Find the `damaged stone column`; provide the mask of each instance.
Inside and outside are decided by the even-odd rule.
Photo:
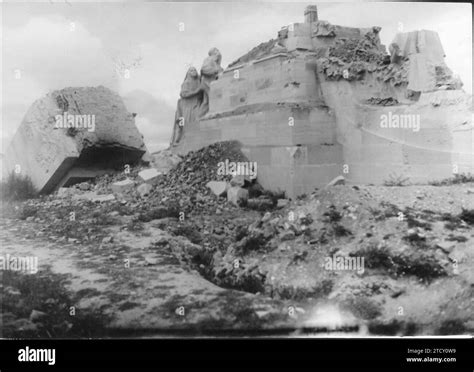
[[[61,186],[67,186],[116,169],[123,169],[125,164],[132,164],[140,160],[146,149],[142,136],[135,125],[134,114],[128,113],[120,96],[107,88],[100,86],[95,88],[89,87],[67,88],[53,92],[34,102],[30,107],[6,151],[3,170],[4,176],[16,170],[19,174],[29,176],[37,190],[43,193],[50,192]]]

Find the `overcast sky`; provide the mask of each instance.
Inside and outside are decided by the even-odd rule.
[[[304,8],[308,3],[231,2],[225,3],[118,2],[84,3],[51,1],[52,2],[4,3],[0,6],[2,25],[1,91],[2,127],[1,153],[5,148],[32,102],[50,91],[71,86],[90,86],[105,85],[136,103],[138,97],[148,97],[146,107],[156,107],[163,115],[157,115],[155,110],[138,113],[137,124],[152,152],[168,143],[173,123],[173,115],[181,84],[188,66],[192,64],[199,69],[210,48],[214,46],[222,51],[224,67],[256,45],[275,37],[281,26],[294,22],[302,22]],[[446,54],[446,63],[463,80],[465,90],[472,93],[472,9],[470,4],[408,3],[318,3],[319,18],[340,25],[358,27],[382,26],[381,39],[386,46],[392,41],[401,22],[405,31],[425,29],[438,31]],[[119,61],[126,66],[132,66],[129,80],[117,74],[115,66]],[[21,70],[21,79],[15,79],[15,69]],[[184,31],[179,30],[179,23],[184,23]],[[137,107],[128,107],[133,112]]]

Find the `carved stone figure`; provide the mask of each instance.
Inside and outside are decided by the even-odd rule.
[[[223,68],[220,66],[222,57],[220,51],[216,48],[211,48],[208,53],[208,57],[205,59],[201,68],[201,87],[203,91],[203,99],[200,112],[200,116],[204,115],[208,112],[209,108],[209,97],[210,83],[218,78],[219,75],[223,72]]]
[[[195,67],[190,67],[187,72],[185,79],[181,87],[180,98],[178,101],[172,137],[171,140],[171,145],[175,146],[182,140],[184,132],[184,127],[197,121],[199,117],[199,113],[202,101],[202,91],[200,77]]]
[[[399,64],[402,60],[403,57],[402,57],[399,45],[398,44],[393,42],[393,43],[390,44],[389,48],[389,52],[391,56],[391,60],[390,58],[391,63],[394,63]]]

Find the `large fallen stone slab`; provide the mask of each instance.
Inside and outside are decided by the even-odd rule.
[[[143,139],[135,124],[133,115],[127,111],[120,96],[107,88],[101,86],[97,87],[87,87],[67,88],[52,92],[34,102],[30,107],[6,151],[3,170],[4,176],[17,169],[22,174],[30,177],[35,187],[41,192],[49,192],[60,186],[68,186],[89,179],[110,169],[123,169],[125,164],[132,164],[140,160],[146,149]]]

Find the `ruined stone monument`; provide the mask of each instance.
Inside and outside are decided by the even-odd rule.
[[[422,183],[474,170],[472,112],[472,97],[464,92],[458,79],[454,78],[444,62],[444,52],[436,32],[424,30],[396,35],[389,54],[379,38],[380,27],[362,28],[343,27],[319,20],[316,6],[310,5],[304,12],[305,22],[291,24],[279,30],[277,38],[261,44],[229,65],[218,79],[209,81],[209,110],[203,117],[185,128],[186,138],[173,150],[182,154],[219,141],[240,140],[249,159],[258,163],[258,180],[265,188],[285,191],[290,196],[308,193],[340,175],[344,176],[347,182],[381,184],[392,175],[410,178],[410,183]]]
[[[101,86],[93,88],[68,88],[50,93],[32,104],[25,116],[6,152],[3,167],[4,177],[12,172],[29,176],[32,180],[35,187],[41,192],[49,192],[61,186],[67,186],[118,169],[123,169],[125,164],[132,164],[140,159],[146,150],[143,138],[135,125],[134,115],[127,111],[120,96],[107,88]]]

